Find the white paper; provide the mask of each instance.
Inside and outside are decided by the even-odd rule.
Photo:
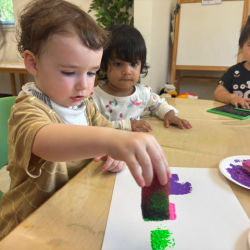
[[[199,168],[179,168],[171,167],[172,174],[178,174],[179,178],[179,183],[190,182],[193,189],[191,193],[183,195],[169,195],[170,202],[175,204],[177,219],[157,222],[147,222],[143,220],[141,209],[141,188],[137,186],[128,169],[122,172],[117,174],[103,245],[102,250],[151,250],[150,235],[151,231],[159,227],[167,229],[171,231],[176,244],[172,249],[189,250],[231,250],[239,249],[241,250],[250,249],[248,243],[248,233],[250,229],[250,223],[247,216],[224,177],[217,169]]]

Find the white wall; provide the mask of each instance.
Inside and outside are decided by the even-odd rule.
[[[170,19],[171,13],[175,6],[176,0],[134,0],[134,25],[142,34],[146,42],[147,48],[148,49],[147,60],[151,67],[148,76],[142,79],[141,83],[151,86],[154,92],[158,93],[165,83],[170,80],[172,49],[172,45],[170,41]],[[213,99],[213,93],[218,83],[200,83],[182,82],[181,84],[180,93],[187,92],[193,93],[198,95],[200,99]],[[0,54],[0,60],[7,61],[15,61],[20,60],[14,40],[14,30],[7,32],[7,43],[5,51],[5,56],[3,56],[3,50]],[[0,76],[0,93],[7,93],[11,94],[9,75],[1,73]],[[82,7],[87,12],[91,1],[92,0],[69,0],[72,2]],[[25,4],[30,0],[13,0],[15,13]],[[221,76],[222,73],[205,72],[207,76]],[[189,74],[196,75],[204,75],[204,72],[189,72],[185,75]],[[30,76],[25,76],[25,80],[30,81],[34,79]],[[17,78],[17,89],[19,92],[19,82]],[[89,14],[94,18],[94,13],[92,12]]]
[[[170,16],[175,7],[176,0],[134,0],[134,11],[135,27],[139,29],[144,37],[148,48],[148,61],[152,67],[149,70],[149,75],[141,81],[144,84],[150,85],[157,94],[166,82],[170,82],[170,78],[172,58],[172,44],[170,41],[169,33],[171,24],[170,23]],[[198,95],[199,99],[209,99],[213,101],[214,97],[213,93],[217,86],[217,82],[188,82],[181,82],[180,89],[180,93],[189,92]],[[182,70],[181,75],[206,76],[221,77],[223,73],[221,72],[184,71],[183,71]],[[250,5],[249,7],[249,14],[250,12]]]
[[[147,60],[151,67],[148,76],[141,81],[141,83],[151,86],[154,92],[158,93],[163,88],[165,83],[170,82],[170,78],[172,58],[172,44],[170,40],[171,18],[171,12],[175,9],[176,0],[134,0],[134,21],[135,27],[141,31],[146,42],[148,53]],[[215,82],[208,83],[188,82],[181,82],[180,93],[187,92],[197,94],[200,99],[214,99],[213,93],[217,85]],[[204,75],[221,77],[222,73],[194,72],[187,72],[183,71],[182,74],[189,75]]]
[[[169,60],[170,30],[170,13],[173,8],[174,0],[134,0],[134,25],[142,34],[146,42],[147,48],[147,61],[150,66],[149,73],[146,77],[141,79],[141,83],[147,85],[151,86],[154,92],[158,93],[164,86],[167,81],[167,77],[169,65]]]

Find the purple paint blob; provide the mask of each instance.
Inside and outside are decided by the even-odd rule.
[[[233,168],[228,168],[226,169],[231,176],[231,178],[243,185],[250,187],[250,176],[244,172],[244,170],[242,168],[241,161],[234,160],[236,161],[234,162],[238,162],[241,164],[239,165],[230,164],[230,166]],[[171,187],[170,190],[171,192]]]
[[[173,195],[182,195],[186,194],[191,193],[192,189],[191,183],[187,182],[183,183],[178,183],[179,178],[177,174],[172,174],[172,177],[170,179],[170,194]]]

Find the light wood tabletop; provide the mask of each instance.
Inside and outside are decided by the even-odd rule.
[[[102,246],[115,179],[115,174],[101,172],[102,162],[96,163],[92,162],[42,205],[0,242],[0,249],[71,249],[83,249],[100,250]],[[250,119],[244,121],[206,112],[206,110],[223,104],[218,102],[203,100],[177,99],[168,99],[168,102],[176,107],[180,112],[178,116],[185,119],[189,120],[194,127],[189,130],[181,130],[173,126],[167,129],[163,127],[163,122],[154,117],[144,118],[150,123],[153,128],[152,133],[161,145],[171,167],[218,168],[219,162],[224,158],[235,155],[250,155]],[[250,190],[244,188],[235,184],[228,180],[229,184],[250,219]]]

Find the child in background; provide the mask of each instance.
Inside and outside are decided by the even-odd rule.
[[[166,184],[170,176],[170,172],[167,161],[160,146],[153,136],[140,133],[132,134],[126,131],[115,130],[110,122],[103,117],[92,103],[87,100],[93,89],[96,72],[100,66],[103,50],[108,42],[108,33],[99,28],[91,17],[78,7],[68,2],[61,0],[36,0],[29,3],[24,9],[20,17],[20,30],[17,34],[19,52],[23,56],[26,69],[35,77],[35,83],[27,83],[23,88],[13,107],[9,121],[9,163],[6,169],[10,172],[11,182],[11,190],[2,196],[0,206],[0,238],[2,238],[29,215],[78,172],[94,157],[105,158],[108,154],[108,159],[101,170],[117,172],[122,170],[126,162],[137,184],[142,187],[151,183],[153,176],[153,165],[161,184]]]
[[[148,132],[152,130],[151,126],[145,121],[139,120],[145,111],[149,111],[152,115],[156,116],[164,121],[165,127],[169,127],[170,124],[176,124],[182,129],[191,127],[189,122],[176,116],[178,112],[174,107],[170,105],[163,99],[153,93],[151,88],[137,83],[141,74],[147,76],[148,68],[146,61],[146,44],[140,32],[135,28],[131,26],[123,24],[110,26],[109,30],[112,32],[111,42],[106,50],[104,50],[99,73],[100,79],[105,80],[104,85],[95,87],[89,98],[97,107],[102,114],[109,120],[113,122],[115,128],[135,131],[139,132],[142,129]]]
[[[249,109],[250,101],[250,46],[250,16],[249,16],[246,24],[243,28],[239,40],[239,47],[243,54],[243,56],[246,61],[241,62],[229,68],[227,72],[223,75],[219,82],[214,94],[216,100],[228,104],[230,103],[236,107],[240,106],[244,108]]]

